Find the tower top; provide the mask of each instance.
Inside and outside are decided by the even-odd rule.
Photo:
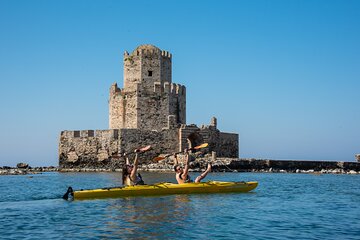
[[[135,51],[146,50],[151,50],[160,52],[161,50],[157,47],[153,45],[149,44],[144,44],[139,46],[132,52],[135,53],[137,52]]]
[[[132,56],[147,55],[151,55],[156,54],[154,55],[160,56],[160,55],[162,52],[159,48],[153,45],[149,44],[145,44],[138,46],[135,50],[134,49],[130,55]],[[125,58],[129,56],[129,54],[126,50],[124,53]],[[165,52],[164,50],[163,52]]]

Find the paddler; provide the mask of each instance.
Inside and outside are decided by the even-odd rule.
[[[174,154],[174,169],[176,173],[176,179],[178,183],[178,184],[182,184],[186,183],[193,182],[190,177],[188,173],[189,169],[189,153],[188,149],[186,149],[184,150],[185,156],[185,166],[183,169],[180,164],[179,166],[177,154]],[[194,183],[198,183],[203,179],[204,179],[211,170],[211,165],[212,164],[208,163],[207,169],[199,176],[195,179]]]
[[[135,157],[133,165],[132,166],[125,152],[124,155],[125,160],[126,158],[126,163],[123,167],[122,172],[123,176],[122,174],[123,185],[125,186],[144,185],[144,182],[140,174],[138,172],[137,174],[138,164],[138,154],[140,151],[141,150],[137,149],[133,152],[135,152]]]

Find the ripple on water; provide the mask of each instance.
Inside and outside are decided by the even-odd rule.
[[[168,238],[185,239],[190,238],[255,239],[360,239],[360,176],[336,175],[278,174],[230,173],[212,173],[208,175],[208,180],[243,181],[257,180],[260,184],[254,192],[243,194],[169,195],[171,196],[125,198],[67,202],[60,198],[69,185],[79,189],[121,185],[119,173],[70,173],[66,174],[53,173],[49,174],[35,175],[31,178],[24,176],[0,176],[0,231],[4,239],[34,239],[67,238],[71,239],[156,238]],[[159,173],[142,173],[149,184],[160,181],[174,181],[173,174]]]

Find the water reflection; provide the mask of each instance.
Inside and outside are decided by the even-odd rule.
[[[188,221],[191,217],[192,207],[191,201],[188,195],[174,195],[172,196],[125,198],[112,201],[106,210],[107,219],[105,232],[111,232],[111,237],[142,237],[146,236],[150,237],[161,238],[168,236],[173,236],[177,234],[181,234],[181,231],[187,227]]]

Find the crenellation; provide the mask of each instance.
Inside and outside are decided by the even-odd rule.
[[[171,94],[171,84],[169,82],[165,82],[164,85],[164,92],[169,94],[170,92]]]
[[[161,94],[163,93],[163,85],[162,87],[161,82],[155,82],[154,85],[154,93]]]
[[[186,87],[183,85],[181,85],[181,94],[182,96],[186,95]]]
[[[176,90],[176,94],[178,95],[182,95],[182,85],[178,84],[177,83]]]
[[[74,133],[73,137],[76,138],[80,138],[81,137],[80,132],[81,131],[73,131],[73,135]]]
[[[169,115],[168,118],[168,127],[166,128],[170,129],[174,129],[177,128],[177,120],[175,115]]]
[[[88,137],[95,137],[95,131],[93,130],[87,130],[88,132]]]
[[[212,117],[211,119],[210,126],[215,127],[216,130],[217,127],[217,121],[216,117]]]
[[[88,137],[88,130],[81,130],[80,132],[80,136],[81,138],[85,138]]]
[[[177,84],[173,83],[171,83],[171,89],[170,93],[175,95],[177,92]]]

